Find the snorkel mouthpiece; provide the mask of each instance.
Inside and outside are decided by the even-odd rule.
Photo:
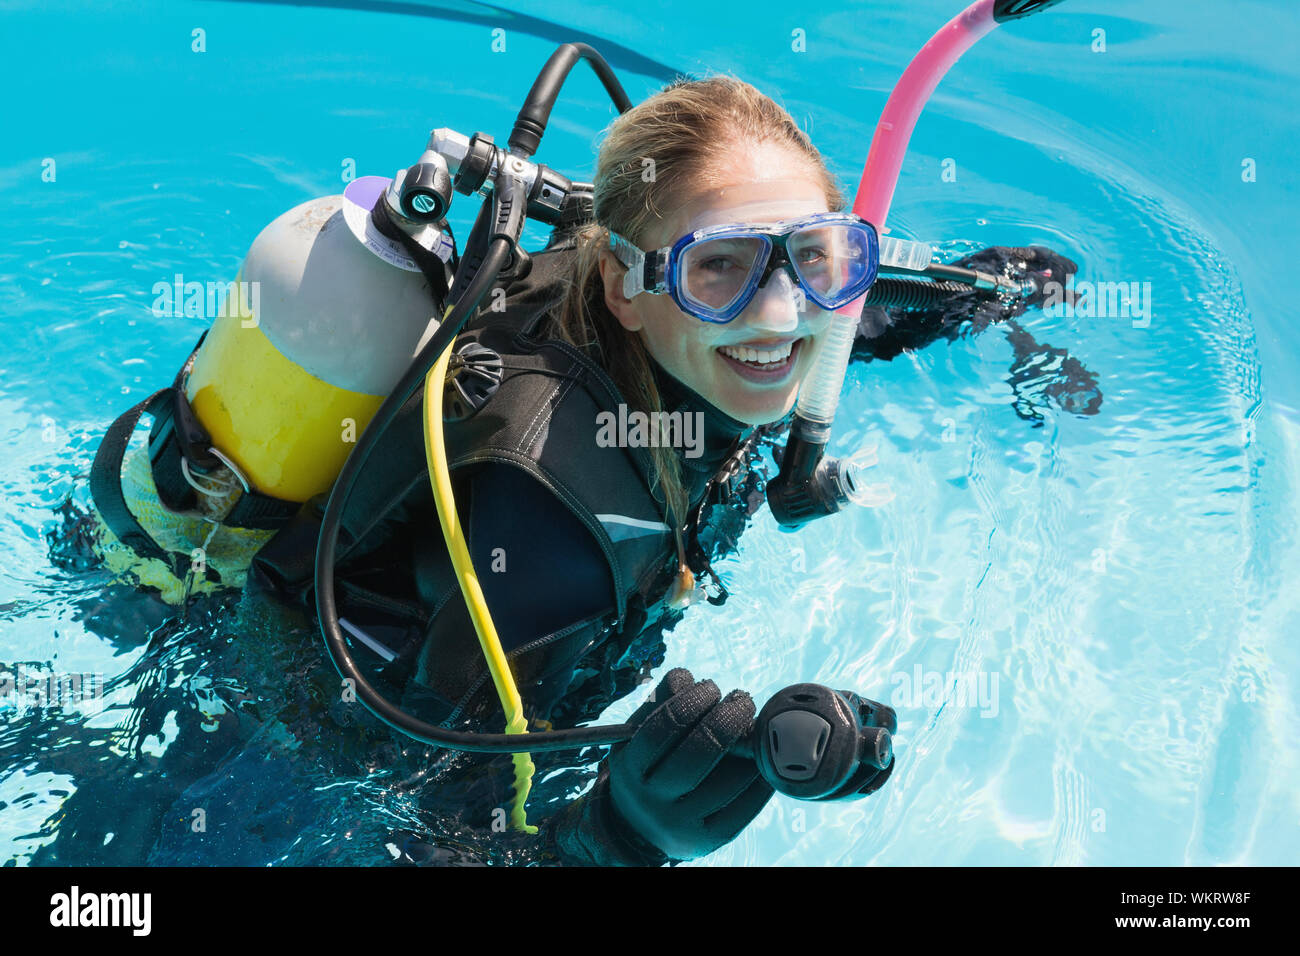
[[[806,427],[797,432],[793,432],[786,444],[780,474],[768,484],[767,494],[770,509],[782,530],[793,530],[818,517],[836,513],[852,504],[871,506],[886,503],[892,495],[872,487],[864,481],[864,470],[876,462],[874,449],[865,449],[848,458],[830,458],[822,454],[829,436],[829,428],[819,431]]]
[[[768,506],[782,530],[794,530],[817,517],[838,512],[840,508],[830,491],[826,464],[828,460],[822,454],[830,432],[827,427],[822,438],[814,431],[811,437],[805,437],[806,429],[792,430],[785,446],[780,473],[767,486]]]

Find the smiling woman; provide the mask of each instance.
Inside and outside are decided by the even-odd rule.
[[[843,207],[843,198],[823,159],[786,111],[749,84],[728,76],[673,84],[615,121],[602,144],[596,169],[595,223],[576,236],[577,255],[569,293],[549,323],[556,335],[599,356],[625,396],[654,410],[658,404],[651,364],[694,392],[718,420],[729,418],[738,425],[758,425],[779,420],[790,411],[810,362],[812,341],[824,331],[829,317],[823,309],[801,309],[784,272],[759,292],[753,282],[739,316],[724,309],[740,298],[740,289],[709,311],[683,312],[705,296],[692,296],[674,261],[660,264],[656,279],[639,284],[648,291],[673,294],[636,295],[636,267],[647,265],[642,249],[679,248],[683,236],[720,224],[769,223]],[[654,457],[667,504],[684,525],[686,509],[675,456],[660,452]],[[723,348],[790,350],[776,369],[752,368],[723,352]],[[747,278],[769,277],[759,252],[770,252],[770,241],[755,248],[739,271]]]
[[[792,408],[814,342],[829,320],[826,311],[802,303],[861,295],[875,275],[874,230],[852,216],[829,214],[842,200],[816,150],[786,112],[751,86],[731,77],[677,82],[618,117],[601,147],[592,195],[593,220],[557,232],[523,279],[508,288],[504,313],[477,318],[457,349],[467,363],[502,368],[501,383],[447,427],[449,458],[473,463],[456,471],[456,500],[468,502],[469,550],[486,598],[530,720],[561,729],[589,719],[635,684],[709,568],[696,534],[702,509],[749,512],[747,479],[762,427],[777,424]],[[756,714],[750,697],[672,671],[630,742],[607,761],[596,788],[542,825],[553,854],[574,863],[642,863],[699,857],[731,839],[760,811],[774,791],[741,745]],[[369,587],[403,567],[418,569],[414,590],[432,604],[410,657],[403,693],[434,722],[488,728],[501,717],[482,671],[463,601],[446,599],[450,575],[439,547],[425,548],[420,527],[430,513],[427,484],[401,473],[392,480],[411,492],[394,498],[369,491],[347,522],[377,531],[356,542],[337,573],[353,589],[343,613],[357,620],[356,587]],[[672,751],[688,783],[678,794],[686,803],[659,807],[668,783],[652,779],[646,759]],[[663,420],[694,423],[648,443],[621,429],[611,443],[608,424]],[[418,440],[400,427],[375,453],[391,462]],[[857,778],[854,789],[869,794],[888,778],[888,759]],[[636,257],[641,245],[674,247],[628,271],[617,256]],[[862,701],[863,721],[891,727],[889,709]],[[483,813],[509,799],[500,791],[478,801]],[[672,242],[683,233],[709,236],[696,245]],[[713,293],[728,280],[737,285],[723,300]],[[855,278],[836,285],[831,271]],[[357,575],[379,565],[384,575]]]
[[[433,725],[485,731],[504,725],[509,732],[545,727],[518,746],[535,752],[558,746],[649,673],[662,653],[663,635],[697,597],[696,576],[707,574],[724,597],[709,564],[712,550],[733,541],[754,508],[759,443],[781,431],[834,310],[866,294],[877,274],[879,251],[875,227],[850,213],[812,142],[777,103],[739,79],[716,77],[678,81],[615,119],[599,153],[589,216],[558,229],[506,291],[504,310],[477,315],[456,345],[459,401],[442,434],[428,427],[446,417],[437,404],[424,408],[429,471],[435,478],[434,508],[413,416],[398,416],[367,451],[388,466],[382,477],[360,473],[365,489],[341,505],[349,542],[336,567],[348,633],[396,624],[375,609],[416,605],[406,633],[383,649],[384,677],[434,740]],[[756,709],[746,691],[727,694],[679,669],[669,672],[650,701],[619,731],[592,790],[542,822],[542,846],[568,863],[639,864],[701,857],[734,838],[765,805],[777,783],[810,800],[861,797],[880,789],[894,770],[888,742],[896,724],[892,709],[847,691],[805,690],[778,698],[785,708],[826,704],[825,717],[845,728],[823,745],[831,723],[772,712],[782,734],[752,733]],[[476,758],[477,794],[459,810],[471,818],[508,804],[517,826],[531,764]],[[601,422],[663,418],[703,421],[693,441],[610,440]],[[438,474],[446,469],[455,501],[468,503],[468,544],[460,564],[428,536],[435,510],[452,545]],[[292,586],[271,546],[254,563],[260,581]],[[830,779],[821,775],[836,747],[846,760]],[[475,161],[473,143],[464,148],[458,180]],[[708,521],[732,528],[708,542]],[[503,659],[519,691],[499,677]],[[426,380],[425,402],[442,391]]]

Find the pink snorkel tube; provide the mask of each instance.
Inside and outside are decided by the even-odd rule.
[[[925,105],[939,83],[956,61],[980,39],[992,31],[998,25],[993,15],[995,0],[977,0],[940,29],[914,57],[893,90],[879,119],[854,201],[853,212],[870,222],[883,232],[903,161],[916,123]],[[861,301],[857,305],[853,307],[860,315]]]
[[[768,504],[782,529],[793,530],[818,517],[837,512],[850,502],[868,500],[855,462],[823,458],[866,296],[838,310],[802,387],[779,475],[767,485]],[[878,122],[852,211],[873,224],[882,234],[912,132],[925,104],[948,70],[968,49],[1000,23],[1024,17],[1055,4],[1061,0],[977,0],[941,28],[914,57],[891,94]],[[882,261],[888,240],[882,238]]]

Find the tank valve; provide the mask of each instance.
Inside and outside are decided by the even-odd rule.
[[[422,223],[437,223],[444,218],[451,204],[453,185],[446,161],[439,153],[429,150],[422,155],[417,163],[405,171],[398,187],[400,212],[410,221]]]

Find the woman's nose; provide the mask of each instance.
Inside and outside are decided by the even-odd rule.
[[[764,287],[758,289],[753,300],[743,314],[746,324],[752,328],[775,332],[788,332],[797,328],[804,298],[802,291],[792,281],[783,268],[773,273]]]

